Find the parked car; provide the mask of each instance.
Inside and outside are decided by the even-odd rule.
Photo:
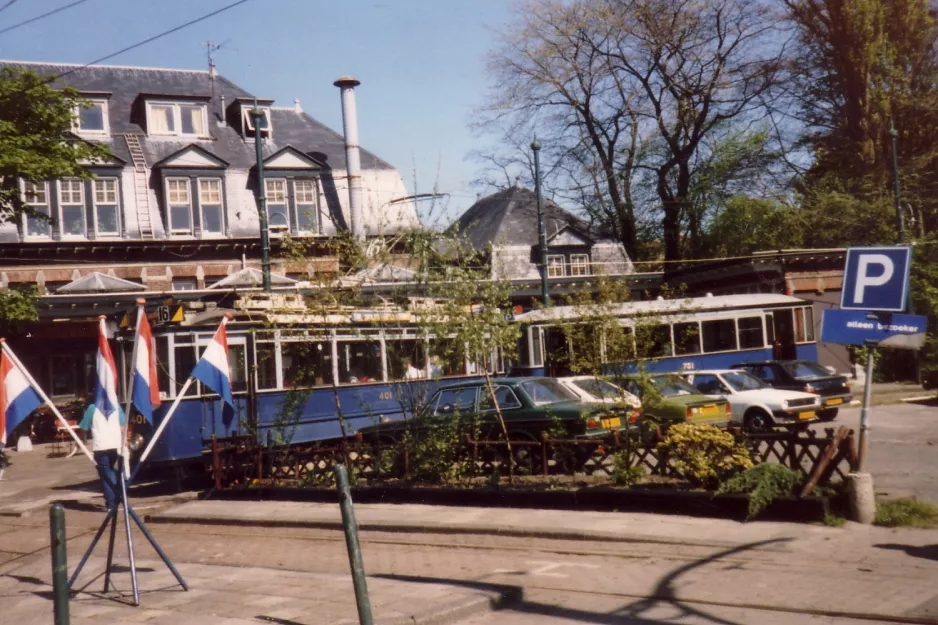
[[[778,360],[774,361],[750,362],[733,365],[732,369],[744,369],[770,386],[780,389],[800,391],[819,395],[821,404],[817,416],[823,421],[831,421],[838,415],[839,406],[852,402],[851,388],[846,376],[831,374],[820,365],[814,362],[802,360]]]
[[[626,378],[625,389],[642,400],[643,415],[640,421],[643,436],[648,438],[653,432],[653,426],[659,426],[663,432],[671,425],[679,423],[708,424],[722,426],[728,425],[731,417],[731,406],[726,399],[707,397],[676,374],[656,374],[648,377],[648,382],[660,396],[660,400],[653,404],[645,401],[645,391],[639,376],[630,376]]]
[[[628,413],[628,420],[634,423],[641,415],[641,400],[636,396],[610,381],[594,376],[581,375],[583,376],[569,376],[555,379],[580,398],[581,401],[592,403],[601,403],[611,407],[616,406],[618,412],[624,411]]]
[[[721,396],[730,402],[732,413],[732,421],[753,432],[766,432],[777,426],[789,426],[805,427],[810,423],[818,420],[817,413],[820,408],[819,396],[809,393],[772,388],[748,372],[738,369],[694,371],[684,374],[685,379],[700,392],[709,396]]]
[[[542,433],[559,424],[565,429],[567,435],[575,438],[604,436],[615,430],[625,429],[628,425],[622,417],[611,413],[607,405],[583,402],[555,379],[542,377],[502,378],[493,380],[495,397],[503,415],[510,439],[540,440]],[[450,385],[438,389],[419,416],[429,426],[433,421],[463,419],[468,423],[478,422],[482,438],[497,438],[502,432],[486,381],[475,381]],[[408,426],[407,421],[385,421],[359,429],[363,436],[387,440],[398,440]]]

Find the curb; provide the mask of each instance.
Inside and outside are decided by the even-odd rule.
[[[523,589],[515,586],[501,586],[490,592],[483,592],[483,596],[474,596],[464,601],[452,603],[443,607],[430,609],[422,613],[391,619],[380,619],[375,622],[379,625],[453,625],[469,618],[503,609],[509,609],[523,600]]]

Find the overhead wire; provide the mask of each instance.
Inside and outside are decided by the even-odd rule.
[[[0,13],[1,13],[12,5],[18,1],[19,0],[9,0],[1,7],[0,8]]]
[[[40,15],[9,26],[0,30],[0,35],[8,32],[51,16],[88,1],[89,0],[76,0],[68,4],[57,8]],[[13,4],[17,0],[9,0],[0,10],[1,11]]]

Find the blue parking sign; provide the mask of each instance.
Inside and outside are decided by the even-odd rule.
[[[900,312],[905,309],[907,298],[911,265],[911,246],[885,246],[883,247],[858,247],[848,248],[842,290],[841,309]]]

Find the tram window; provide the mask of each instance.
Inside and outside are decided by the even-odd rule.
[[[806,341],[815,341],[815,330],[813,308],[807,306],[804,310],[805,319]]]
[[[161,396],[166,396],[170,388],[169,351],[169,336],[161,336],[156,338],[156,349],[157,371],[159,386],[161,392]]]
[[[380,343],[373,341],[339,341],[338,346],[339,368],[340,383],[356,383],[382,381],[382,375]]]
[[[531,327],[529,330],[531,338],[532,352],[532,361],[530,363],[532,367],[538,367],[543,365],[543,351],[541,342],[542,332],[541,328],[537,327]]]
[[[283,370],[283,388],[288,389],[296,387],[332,385],[332,364],[331,341],[319,341],[317,342],[285,342],[281,344],[281,358]]]
[[[175,393],[178,395],[189,375],[196,365],[196,359],[194,347],[191,345],[176,345],[174,350],[175,358]],[[186,396],[196,395],[196,384],[191,384]]]
[[[737,320],[740,349],[746,349],[761,348],[765,345],[763,333],[762,317],[746,317]]]
[[[230,344],[228,348],[228,360],[230,376],[231,392],[242,392],[247,390],[247,385],[245,361],[246,347],[242,344]]]
[[[677,323],[673,324],[675,355],[696,354],[700,354],[700,332],[697,322],[690,322],[686,323]]]
[[[388,375],[388,380],[404,380],[426,378],[426,366],[425,345],[423,340],[413,339],[404,339],[400,340],[386,340]]]
[[[702,322],[703,347],[705,353],[735,350],[737,349],[736,332],[735,321],[731,319],[723,320],[706,321]]]
[[[433,378],[455,376],[465,374],[465,357],[463,352],[455,341],[448,339],[431,339],[430,348],[430,377]]]
[[[666,325],[656,325],[654,326],[640,326],[636,327],[636,343],[639,356],[650,358],[668,357],[672,355],[671,350],[670,326]]]
[[[256,343],[256,366],[257,388],[261,390],[277,389],[276,368],[276,346],[272,343]]]

